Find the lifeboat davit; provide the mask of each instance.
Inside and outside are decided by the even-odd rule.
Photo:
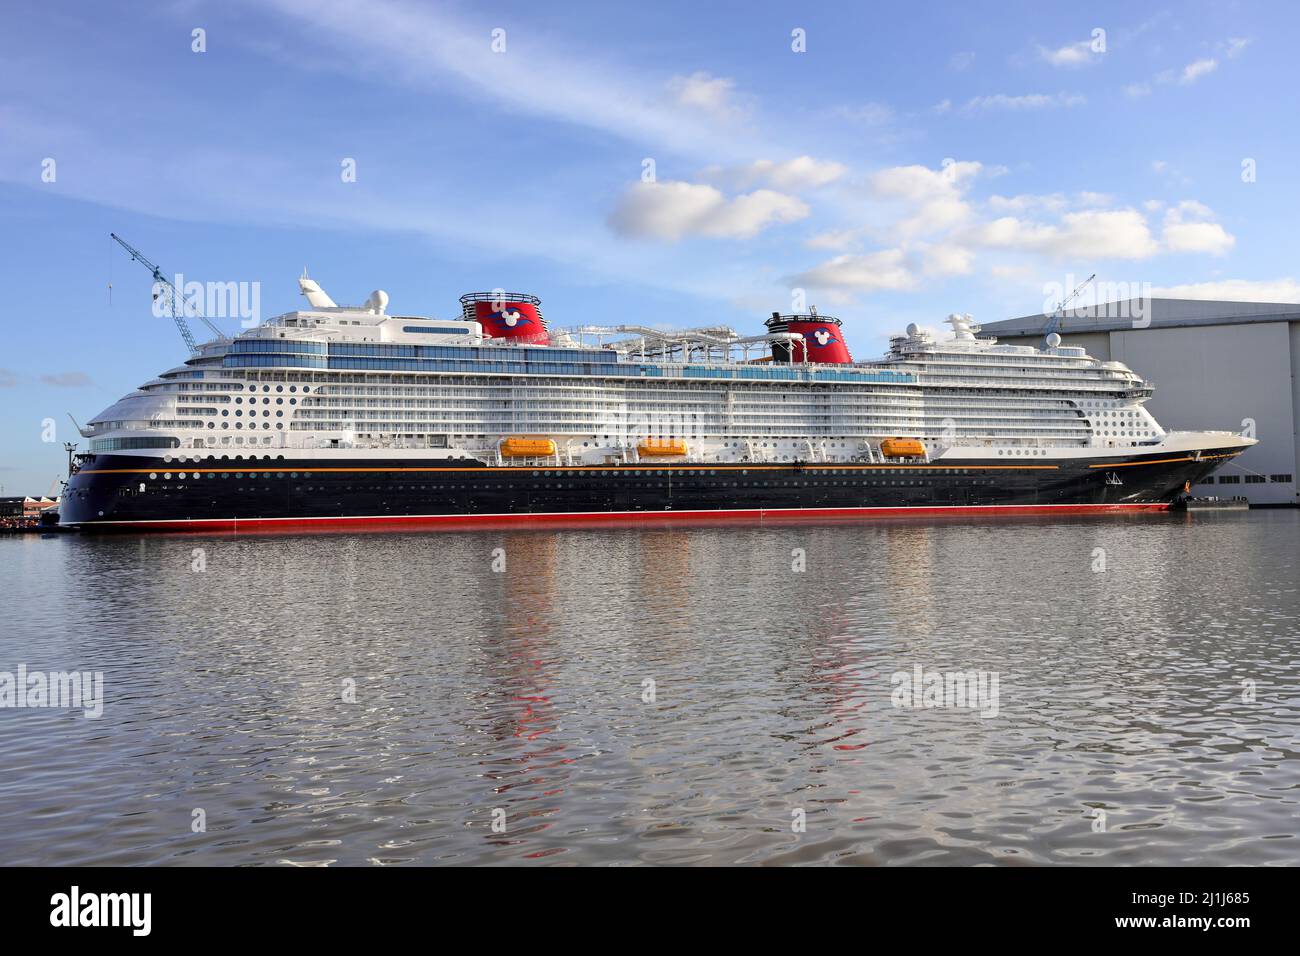
[[[472,293],[460,297],[465,321],[478,321],[486,337],[508,340],[513,344],[550,345],[548,330],[540,309],[540,298],[526,294],[493,292],[489,293]]]
[[[842,322],[837,318],[813,313],[782,315],[775,312],[765,323],[770,333],[800,333],[803,337],[803,343],[772,343],[772,359],[777,362],[807,362],[834,364],[850,364],[852,359],[841,332]]]

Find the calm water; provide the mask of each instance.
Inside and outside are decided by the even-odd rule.
[[[7,864],[506,864],[939,863],[1300,864],[1300,558],[1300,512],[1262,511],[1247,514],[785,527],[717,527],[271,537],[0,538],[6,620],[0,626],[0,670],[103,670],[106,704],[99,721],[64,709],[0,709],[0,860]],[[891,674],[924,669],[996,672],[1000,688],[996,718],[964,708],[895,708]],[[206,814],[206,833],[190,830],[196,807]],[[493,571],[494,549],[504,549],[506,571]],[[207,570],[191,570],[200,547]],[[802,548],[807,571],[791,570]]]

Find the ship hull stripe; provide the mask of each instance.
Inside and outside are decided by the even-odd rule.
[[[266,518],[169,519],[98,522],[96,526],[159,531],[226,531],[287,530],[292,528],[459,525],[494,525],[524,523],[578,523],[664,521],[706,521],[719,519],[776,520],[803,519],[844,519],[890,517],[958,517],[970,515],[1013,515],[1036,514],[1071,515],[1168,511],[1170,503],[1134,503],[1130,504],[1060,504],[945,506],[701,510],[695,511],[625,511],[418,515],[342,516]]]

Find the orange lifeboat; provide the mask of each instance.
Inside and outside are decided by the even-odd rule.
[[[637,448],[639,456],[646,457],[677,457],[684,456],[688,453],[687,443],[681,439],[668,439],[666,440],[646,440],[639,442]]]
[[[553,456],[556,452],[556,444],[553,440],[540,438],[509,437],[503,440],[500,446],[500,453],[503,458],[524,458]]]
[[[882,456],[889,458],[924,458],[926,454],[925,448],[921,441],[914,439],[892,438],[881,442],[880,449]]]

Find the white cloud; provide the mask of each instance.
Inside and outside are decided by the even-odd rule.
[[[1043,94],[1039,93],[1019,95],[996,94],[972,97],[964,107],[965,112],[980,112],[994,110],[1024,111],[1074,107],[1086,103],[1086,98],[1083,94],[1061,92],[1054,94]]]
[[[1177,81],[1183,85],[1188,85],[1194,82],[1202,76],[1217,70],[1217,61],[1212,58],[1208,58],[1195,61],[1185,66]]]
[[[1180,220],[1184,217],[1190,217],[1196,219],[1213,219],[1213,213],[1210,208],[1196,200],[1182,200],[1175,208],[1171,209],[1167,215],[1167,219],[1172,218]]]
[[[906,166],[891,167],[877,172],[870,177],[871,188],[880,196],[920,202],[936,198],[947,198],[957,195],[960,187],[979,173],[983,167],[979,162],[967,161],[951,161],[936,169],[917,164]]]
[[[1078,202],[1084,206],[1091,206],[1095,207],[1112,205],[1115,201],[1113,196],[1105,193],[1084,190],[1077,194]]]
[[[1184,200],[1166,212],[1162,236],[1163,244],[1172,253],[1207,253],[1213,255],[1224,255],[1235,245],[1235,238],[1220,225],[1212,221],[1213,215],[1211,210],[1203,204],[1193,200]]]
[[[963,197],[967,185],[983,168],[980,163],[967,161],[948,161],[938,170],[920,165],[893,167],[879,171],[871,176],[869,182],[874,193],[881,198],[902,201],[912,207],[909,214],[894,223],[892,230],[896,237],[903,240],[945,232],[969,220],[973,211]]]
[[[1230,279],[1152,288],[1152,295],[1160,297],[1257,302],[1300,303],[1300,281],[1294,278],[1283,278],[1272,280],[1258,280]]]
[[[781,190],[797,191],[825,186],[841,178],[847,171],[847,167],[837,162],[816,159],[810,156],[804,155],[785,161],[760,160],[738,167],[710,167],[702,172],[706,179],[733,184],[738,188],[744,188],[757,183],[765,183]]]
[[[937,276],[946,276],[967,275],[971,273],[974,259],[974,251],[956,243],[938,243],[921,249],[922,270],[928,275]]]
[[[702,70],[687,76],[676,76],[669,81],[668,88],[679,105],[701,111],[717,118],[730,119],[743,114],[744,110],[736,103],[734,94],[735,86],[733,79],[714,76]]]
[[[1052,65],[1058,67],[1076,67],[1089,64],[1096,61],[1098,57],[1094,53],[1090,41],[1084,40],[1054,49],[1038,46],[1038,50],[1040,58]]]
[[[1223,255],[1232,248],[1236,239],[1217,223],[1197,222],[1187,223],[1167,224],[1163,230],[1163,242],[1169,251],[1177,253],[1207,253],[1213,255]]]
[[[904,291],[915,287],[917,279],[906,263],[904,253],[899,249],[889,249],[866,254],[849,254],[838,256],[812,269],[791,277],[789,281],[794,286],[828,290],[864,293],[883,291]]]
[[[950,111],[952,107],[952,103],[950,99],[945,98],[945,99],[936,104],[931,108],[933,112],[940,115],[945,114]]]
[[[1152,91],[1150,84],[1145,82],[1138,82],[1126,85],[1123,89],[1124,94],[1130,98],[1138,98],[1150,95]]]
[[[1060,258],[1101,259],[1145,259],[1156,253],[1159,247],[1141,213],[1131,209],[1119,210],[1086,210],[1064,214],[1059,224],[1045,224],[1009,216],[1000,218],[971,230],[965,238],[976,245],[1034,252]]]
[[[610,226],[621,235],[674,241],[691,236],[741,239],[752,238],[769,225],[794,221],[807,217],[810,208],[799,199],[764,188],[729,200],[714,186],[681,182],[640,182],[629,188],[608,220]]]

